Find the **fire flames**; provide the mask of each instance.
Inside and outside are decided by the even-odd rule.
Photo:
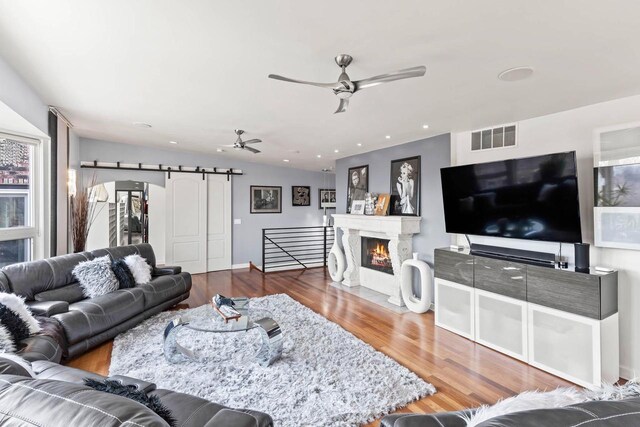
[[[390,264],[390,258],[389,253],[385,245],[381,243],[377,243],[375,248],[371,248],[371,264],[377,266],[384,267],[388,267]]]

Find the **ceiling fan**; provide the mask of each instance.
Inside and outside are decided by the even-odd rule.
[[[273,74],[267,77],[281,81],[310,85],[330,89],[340,100],[338,108],[334,113],[340,113],[346,111],[349,103],[349,98],[358,91],[384,83],[403,79],[423,76],[426,72],[426,66],[419,66],[405,69],[360,80],[352,81],[346,73],[346,69],[353,60],[352,56],[345,54],[341,54],[335,57],[335,61],[342,71],[336,83],[320,83],[297,80]]]
[[[246,145],[249,144],[253,144],[263,142],[259,139],[253,139],[245,141],[241,140],[241,136],[245,131],[240,129],[234,129],[237,136],[236,143],[228,145],[224,145],[224,147],[232,147],[237,150],[246,150],[251,152],[255,154],[262,152],[261,151]]]

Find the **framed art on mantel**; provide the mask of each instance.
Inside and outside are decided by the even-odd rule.
[[[346,212],[350,214],[353,201],[364,201],[368,190],[368,165],[349,168],[348,171],[347,198],[347,206]]]
[[[250,186],[250,213],[282,213],[282,187],[278,186]]]
[[[391,161],[390,184],[390,191],[391,195],[390,206],[390,215],[420,216],[420,193],[421,171],[421,156],[415,156]]]

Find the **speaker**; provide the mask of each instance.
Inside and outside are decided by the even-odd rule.
[[[574,245],[575,251],[575,266],[577,270],[588,270],[590,267],[590,260],[589,251],[590,245],[587,243],[577,243]]]

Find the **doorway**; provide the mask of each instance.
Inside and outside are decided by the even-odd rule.
[[[147,200],[145,191],[137,190],[120,190],[116,189],[116,195],[118,214],[117,216],[118,220],[117,227],[121,231],[118,246],[144,243],[148,243],[148,227]]]

